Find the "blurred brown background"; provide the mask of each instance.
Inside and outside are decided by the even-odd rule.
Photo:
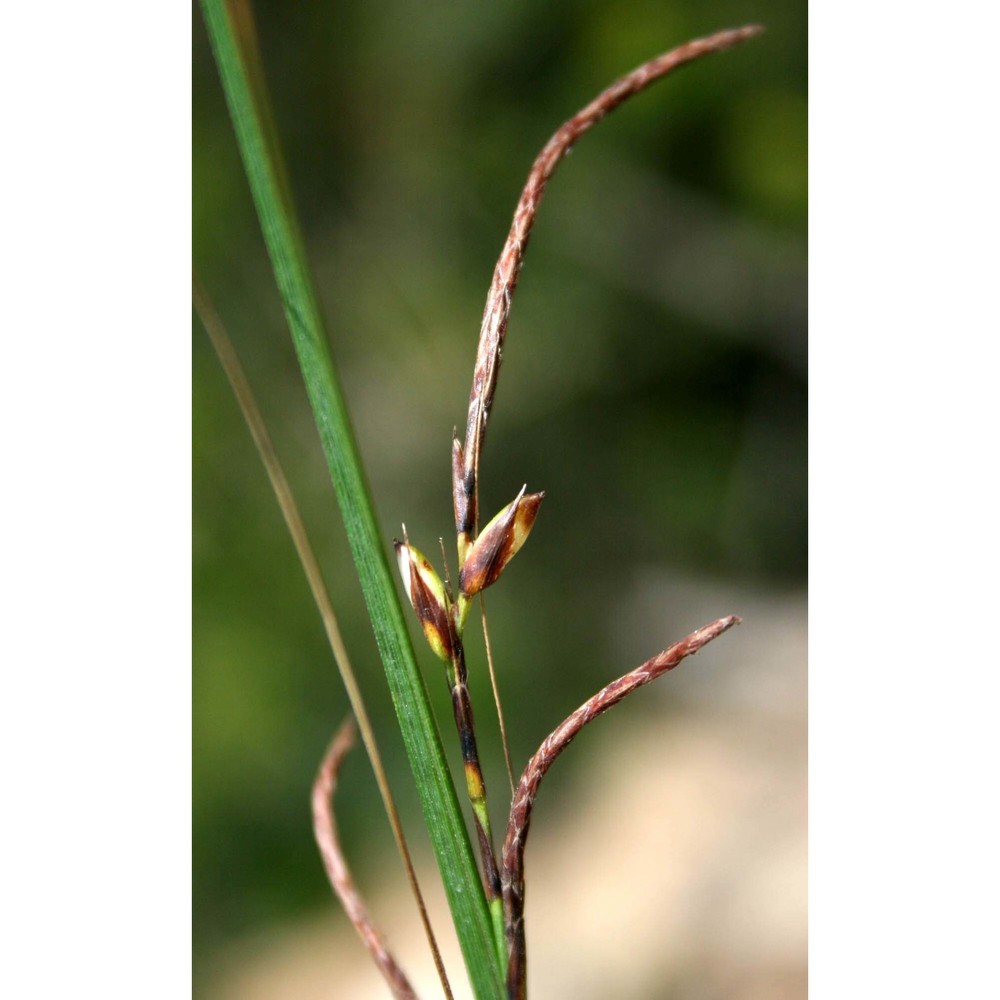
[[[694,627],[730,611],[746,623],[588,729],[555,766],[541,793],[527,855],[530,982],[535,997],[805,997],[806,153],[806,6],[797,3],[686,3],[255,4],[263,57],[312,265],[386,539],[405,521],[414,542],[431,553],[451,527],[448,469],[451,426],[463,420],[486,285],[531,160],[556,126],[620,74],[670,46],[723,27],[760,20],[769,31],[744,47],[703,61],[634,98],[579,143],[546,192],[515,304],[482,476],[484,514],[500,507],[525,483],[548,494],[530,542],[489,597],[491,627],[516,768],[563,717],[599,687]],[[194,326],[194,994],[213,998],[386,996],[326,883],[311,838],[307,793],[319,755],[348,708],[311,599],[259,462],[204,333]],[[194,262],[234,338],[308,522],[370,708],[446,951],[455,951],[411,779],[198,10],[194,14]],[[437,991],[368,765],[358,752],[345,768],[337,818],[358,882],[424,997]],[[501,828],[506,781],[480,643],[470,638],[471,684],[495,825]],[[446,689],[432,656],[416,644],[447,747],[454,750]],[[460,959],[448,962],[457,994],[466,995]]]

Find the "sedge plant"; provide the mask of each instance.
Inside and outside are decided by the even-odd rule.
[[[452,581],[442,544],[443,574],[410,540],[405,528],[394,546],[403,589],[434,655],[443,665],[457,732],[468,806],[479,857],[477,866],[436,726],[389,571],[384,544],[376,531],[373,505],[330,354],[273,125],[249,6],[241,0],[202,0],[205,17],[238,141],[344,522],[474,996],[523,1000],[527,995],[524,856],[533,803],[549,766],[583,727],[638,688],[663,675],[741,620],[727,615],[700,628],[601,689],[556,727],[526,764],[504,808],[505,832],[497,851],[478,747],[463,638],[478,595],[486,630],[484,595],[525,543],[538,517],[544,494],[522,487],[514,499],[480,529],[479,488],[482,455],[504,350],[511,305],[540,200],[559,162],[584,133],[629,97],[683,65],[738,44],[761,31],[756,25],[725,31],[684,44],[644,64],[611,85],[556,131],[533,163],[490,285],[480,331],[463,440],[454,436],[451,459],[457,571]],[[376,928],[353,883],[337,839],[331,801],[338,768],[353,738],[353,724],[347,721],[334,740],[318,772],[313,794],[314,827],[327,875],[395,997],[412,997],[413,990]],[[387,789],[381,789],[446,995],[451,992]],[[378,776],[378,755],[359,698],[351,701]],[[490,669],[509,771],[510,759],[491,655]]]

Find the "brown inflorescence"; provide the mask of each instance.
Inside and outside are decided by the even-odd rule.
[[[512,299],[541,197],[556,167],[580,137],[626,99],[672,71],[707,54],[725,50],[761,32],[760,26],[745,26],[686,43],[646,63],[619,79],[557,130],[535,160],[518,203],[508,235],[494,271],[483,314],[468,411],[464,444],[455,436],[452,448],[452,489],[460,565],[458,601],[453,605],[442,596],[437,602],[452,616],[447,641],[451,644],[453,705],[463,749],[468,788],[483,856],[487,897],[491,899],[492,854],[484,788],[475,744],[464,657],[460,638],[469,599],[495,581],[528,535],[544,494],[525,494],[525,489],[478,535],[478,482],[480,459],[502,359]],[[514,796],[500,867],[506,941],[509,957],[507,989],[510,1000],[523,1000],[526,989],[526,962],[523,916],[524,887],[523,857],[532,804],[541,780],[554,759],[586,724],[637,688],[663,674],[740,620],[733,615],[711,623],[611,684],[585,703],[546,739],[525,770]],[[435,651],[445,659],[444,633],[435,604],[416,593],[418,574],[410,561],[407,591]]]
[[[464,455],[464,482],[473,495],[480,453],[495,392],[512,300],[539,204],[547,184],[559,163],[581,136],[628,98],[674,70],[705,55],[725,50],[762,32],[761,26],[751,25],[721,32],[689,42],[651,60],[622,77],[559,128],[536,157],[517,205],[510,230],[494,271],[483,314],[468,410]]]
[[[523,915],[525,889],[523,863],[533,804],[542,780],[552,763],[586,725],[615,705],[633,691],[674,668],[687,657],[697,652],[709,642],[742,620],[736,616],[727,616],[704,626],[650,659],[634,670],[610,683],[571,714],[543,742],[524,770],[514,796],[501,857],[501,882],[509,958],[507,987],[509,1000],[523,1000],[526,988],[526,954]]]

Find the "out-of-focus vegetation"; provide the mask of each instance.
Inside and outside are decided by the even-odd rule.
[[[376,5],[333,3],[255,5],[278,128],[337,359],[387,541],[405,520],[412,540],[429,553],[450,533],[450,430],[463,421],[485,290],[530,162],[556,126],[618,75],[663,49],[718,28],[759,20],[769,31],[747,45],[684,70],[629,102],[584,139],[557,174],[542,206],[516,300],[482,474],[484,516],[510,500],[523,482],[548,494],[530,542],[490,597],[491,626],[517,769],[551,727],[602,684],[704,620],[738,608],[712,607],[697,621],[679,621],[669,609],[648,627],[660,646],[617,649],[619,599],[651,568],[750,586],[802,587],[806,568],[806,7],[797,3],[684,3]],[[257,457],[204,333],[196,327],[194,339],[194,918],[196,975],[227,941],[301,912],[333,905],[311,842],[307,791],[322,748],[347,708],[314,607]],[[420,847],[420,812],[203,28],[194,15],[194,261],[240,352],[310,527],[377,729],[408,829]],[[402,877],[369,772],[360,765],[344,771],[339,819],[359,879]],[[470,671],[487,779],[498,801],[506,784],[480,647],[472,641]],[[420,652],[448,750],[452,749],[447,693],[435,661]]]

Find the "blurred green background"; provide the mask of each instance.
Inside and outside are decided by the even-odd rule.
[[[484,295],[527,170],[551,131],[617,76],[668,47],[718,29],[759,20],[769,29],[760,39],[684,70],[630,101],[584,139],[559,169],[543,203],[515,303],[482,476],[483,515],[488,518],[525,483],[548,494],[530,542],[490,597],[490,619],[516,770],[557,722],[601,685],[699,624],[736,607],[661,608],[640,627],[622,628],[623,613],[650,573],[749,593],[800,595],[806,575],[806,6],[796,2],[671,2],[514,4],[256,3],[260,41],[279,130],[331,339],[387,541],[406,523],[412,539],[438,562],[437,537],[450,535],[449,433],[464,417]],[[208,995],[230,947],[334,906],[311,840],[307,797],[315,765],[347,706],[312,600],[259,461],[207,338],[196,322],[193,339],[194,437],[194,942],[196,994]],[[242,358],[308,522],[416,850],[426,850],[417,801],[201,19],[194,10],[193,258]],[[361,757],[345,770],[338,822],[361,885],[402,879],[370,772]],[[470,669],[488,783],[502,801],[506,783],[479,643],[472,641]],[[583,737],[550,794],[551,816],[568,807],[590,759]],[[437,663],[416,643],[448,750],[454,750],[447,694]],[[648,721],[680,709],[639,698],[617,711]]]

